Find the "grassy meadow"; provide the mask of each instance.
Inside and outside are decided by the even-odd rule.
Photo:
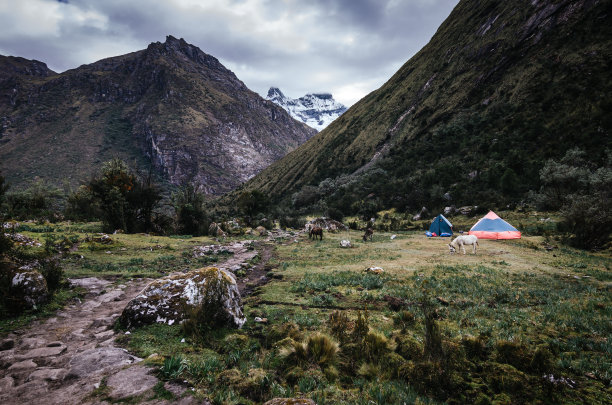
[[[119,329],[118,342],[159,369],[160,377],[189,382],[195,395],[217,404],[261,403],[273,397],[310,397],[320,404],[471,403],[485,404],[542,403],[610,403],[612,399],[612,258],[609,252],[593,253],[571,249],[542,236],[528,236],[512,241],[481,240],[477,255],[449,254],[447,238],[426,238],[421,231],[375,233],[372,241],[363,242],[359,231],[325,233],[322,241],[308,240],[307,235],[275,242],[273,256],[266,264],[268,281],[242,300],[248,323],[241,329],[204,330],[189,334],[178,325],[154,325],[125,332]],[[17,231],[40,242],[60,246],[65,242],[64,267],[67,277],[95,276],[109,278],[122,282],[133,277],[158,277],[172,272],[212,265],[225,257],[193,258],[193,247],[217,242],[207,237],[110,234],[111,241],[99,240],[99,224],[63,224],[21,226]],[[379,275],[364,271],[372,265],[385,269]],[[351,240],[353,248],[340,248],[341,239]],[[2,321],[3,331],[19,325]]]

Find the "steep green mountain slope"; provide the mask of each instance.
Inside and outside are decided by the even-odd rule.
[[[291,118],[284,110],[251,91],[215,58],[180,39],[168,36],[165,43],[151,43],[147,49],[121,56],[106,59],[59,74],[50,71],[44,63],[11,57],[0,57],[0,114],[2,126],[0,130],[0,168],[9,181],[17,186],[37,176],[49,182],[61,184],[64,180],[76,185],[99,169],[100,163],[117,156],[126,160],[137,169],[146,170],[151,164],[163,180],[176,184],[189,180],[201,186],[204,191],[213,194],[225,192],[234,188],[311,137],[316,132]]]
[[[346,213],[355,212],[368,203],[382,209],[391,206],[402,208],[485,203],[499,204],[522,199],[528,190],[538,188],[538,172],[547,158],[560,158],[568,148],[579,147],[588,152],[594,164],[602,164],[611,145],[612,77],[612,10],[611,1],[567,0],[514,1],[462,0],[426,46],[412,58],[384,85],[361,100],[326,129],[246,184],[243,188],[263,190],[276,200],[293,201],[294,207],[307,206],[322,200]]]

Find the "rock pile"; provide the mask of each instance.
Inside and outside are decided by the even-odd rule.
[[[331,232],[340,231],[346,231],[350,228],[344,224],[338,221],[329,218],[323,217],[313,219],[306,224],[306,230],[310,230],[313,227],[321,227],[321,228]]]

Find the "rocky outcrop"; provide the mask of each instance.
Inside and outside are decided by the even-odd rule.
[[[171,275],[154,281],[147,286],[137,297],[130,301],[123,311],[119,322],[126,327],[131,327],[155,323],[165,323],[170,325],[182,322],[186,317],[186,313],[204,303],[213,304],[204,306],[208,310],[219,312],[202,315],[212,317],[220,316],[227,318],[229,324],[236,327],[240,327],[247,321],[242,311],[240,294],[234,276],[228,271],[214,267],[209,267],[184,273]]]
[[[297,99],[292,99],[284,95],[281,90],[275,87],[271,87],[268,92],[266,99],[271,101],[285,109],[292,117],[319,131],[327,127],[333,121],[345,112],[348,108],[334,100],[332,95],[328,93],[310,93]]]

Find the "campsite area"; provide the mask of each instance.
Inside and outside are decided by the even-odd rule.
[[[43,249],[46,241],[72,241],[63,256],[67,278],[96,277],[112,282],[106,289],[176,272],[222,263],[233,256],[226,252],[197,258],[193,255],[199,246],[252,240],[249,250],[257,253],[235,273],[242,290],[246,324],[240,329],[190,329],[182,325],[159,324],[127,329],[114,324],[114,343],[140,358],[162,382],[150,391],[121,399],[133,403],[161,400],[174,401],[185,395],[216,404],[262,403],[276,397],[310,398],[318,404],[467,403],[610,403],[612,399],[611,259],[609,252],[592,253],[567,247],[555,242],[554,235],[533,235],[540,218],[512,216],[512,220],[523,227],[522,239],[501,241],[481,240],[476,254],[449,254],[448,238],[427,238],[422,230],[389,232],[375,231],[372,240],[362,241],[362,230],[324,232],[323,240],[310,240],[306,232],[290,231],[266,236],[242,235],[223,239],[116,234],[103,243],[90,238],[99,225],[63,223],[43,226],[21,226],[20,233],[44,246],[23,249]],[[10,336],[16,331],[24,336],[63,305],[76,306],[84,291],[64,286],[42,311],[0,321],[1,335]],[[88,402],[114,403],[103,377],[96,387],[86,387]],[[450,218],[455,229],[469,229],[475,218]],[[187,389],[181,394],[172,393],[163,382],[183,385]],[[350,240],[351,248],[341,248],[340,240]],[[366,271],[373,266],[383,270]]]

